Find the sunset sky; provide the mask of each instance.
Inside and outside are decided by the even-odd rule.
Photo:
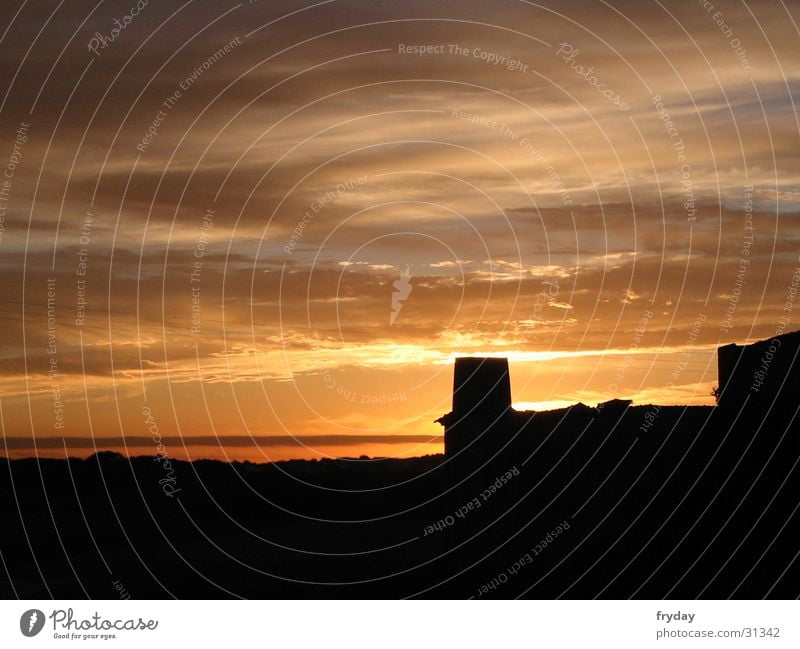
[[[800,308],[786,307],[800,255],[800,47],[800,8],[780,0],[737,2],[502,2],[232,1],[58,3],[12,0],[0,6],[0,102],[0,275],[1,279],[0,412],[7,455],[85,456],[99,447],[153,455],[159,435],[169,456],[266,460],[347,456],[409,456],[442,452],[441,427],[433,421],[450,409],[454,356],[508,355],[516,406],[534,409],[628,397],[639,403],[710,404],[716,380],[716,346],[769,337],[784,315],[800,330]]]

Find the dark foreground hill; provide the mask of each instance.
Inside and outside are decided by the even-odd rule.
[[[732,409],[639,406],[603,412],[584,407],[510,418],[498,439],[517,441],[488,450],[479,458],[432,456],[406,460],[338,460],[266,464],[172,461],[169,473],[158,457],[127,458],[106,452],[84,460],[0,460],[2,597],[183,598],[333,598],[412,597],[649,598],[798,597],[799,591],[797,441],[794,413],[776,411],[769,416]]]

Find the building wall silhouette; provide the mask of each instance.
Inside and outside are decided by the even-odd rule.
[[[445,455],[479,463],[504,449],[518,449],[528,447],[537,436],[546,435],[559,420],[561,429],[571,428],[577,431],[591,418],[604,418],[607,423],[625,418],[627,422],[633,422],[633,430],[643,431],[638,419],[648,422],[644,428],[650,429],[653,421],[660,419],[661,427],[666,424],[663,406],[633,406],[628,400],[614,400],[598,405],[595,409],[580,403],[561,410],[541,413],[519,412],[512,409],[508,362],[506,358],[487,358],[471,357],[456,359],[454,370],[453,410],[436,421],[445,427]],[[719,387],[717,393],[719,416],[734,416],[741,407],[746,407],[748,418],[769,416],[771,422],[793,419],[800,390],[800,332],[792,332],[746,345],[729,344],[718,348]],[[707,416],[706,407],[678,407],[685,412],[684,418]]]
[[[735,408],[747,404],[768,408],[773,401],[792,399],[796,401],[800,387],[800,332],[792,332],[743,346],[734,344],[723,346],[718,349],[718,372],[719,378],[718,405],[728,408]]]

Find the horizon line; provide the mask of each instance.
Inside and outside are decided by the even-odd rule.
[[[102,437],[49,436],[40,438],[24,437],[3,437],[4,450],[73,449],[89,449],[102,450],[107,447],[124,448],[140,448],[160,445],[206,447],[227,446],[237,448],[295,446],[343,446],[365,444],[435,443],[444,439],[444,435],[389,435],[381,436],[356,434],[352,435],[336,434],[327,435],[302,435],[298,436],[284,435],[248,436],[194,436],[190,437],[164,436],[157,441],[147,436],[124,436]]]

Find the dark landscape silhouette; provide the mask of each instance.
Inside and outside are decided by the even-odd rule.
[[[505,358],[456,359],[452,411],[439,420],[445,428],[445,454],[409,459],[291,461],[264,463],[172,460],[169,477],[157,459],[100,452],[86,459],[2,459],[2,596],[30,598],[154,598],[398,598],[403,597],[452,598],[796,598],[800,589],[797,534],[799,444],[797,422],[800,333],[789,333],[753,345],[720,347],[718,406],[660,406],[615,399],[594,407],[581,404],[544,412],[517,412],[511,408],[510,368]]]

